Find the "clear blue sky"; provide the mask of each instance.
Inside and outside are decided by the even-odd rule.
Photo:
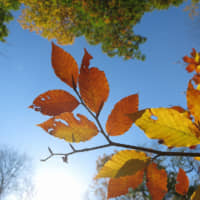
[[[9,24],[10,33],[6,43],[0,45],[0,63],[1,107],[0,124],[1,128],[0,139],[0,145],[8,145],[22,152],[28,153],[34,160],[36,164],[36,171],[56,168],[71,173],[76,174],[86,186],[91,180],[95,172],[95,161],[98,155],[108,152],[108,149],[94,152],[78,154],[70,157],[68,165],[64,164],[59,158],[54,158],[48,162],[42,163],[38,160],[48,155],[47,146],[51,147],[55,152],[66,152],[70,151],[66,142],[55,138],[47,134],[40,128],[35,125],[44,121],[48,118],[28,108],[36,96],[48,90],[55,89],[65,89],[74,94],[73,91],[56,77],[51,66],[51,42],[35,34],[21,28],[16,20]],[[91,66],[96,66],[105,72],[110,86],[110,93],[109,98],[101,114],[100,118],[104,125],[108,115],[116,102],[122,98],[131,94],[139,93],[140,108],[153,107],[166,107],[172,105],[178,105],[186,107],[186,103],[184,91],[186,91],[188,81],[190,76],[186,72],[183,64],[177,64],[178,61],[182,61],[183,56],[190,53],[192,47],[198,49],[198,36],[194,34],[199,27],[194,25],[194,22],[189,18],[188,13],[182,11],[185,5],[178,8],[172,8],[167,11],[154,12],[146,14],[142,19],[140,24],[135,28],[135,32],[145,36],[149,39],[142,47],[143,52],[148,56],[145,62],[133,60],[126,61],[118,57],[110,58],[103,54],[99,45],[95,46],[88,45],[84,38],[78,38],[73,45],[62,47],[75,58],[80,66],[81,60],[84,52],[82,48],[86,48],[94,58],[91,62]],[[136,128],[132,127],[128,133],[121,137],[112,138],[115,140],[126,143],[142,145],[145,143],[151,146],[150,140],[147,140],[146,136]],[[100,135],[88,142],[75,145],[78,148],[101,144],[105,141]],[[75,112],[86,114],[85,110],[80,107]],[[19,12],[14,15],[18,16]]]

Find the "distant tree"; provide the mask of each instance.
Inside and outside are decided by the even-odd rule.
[[[140,46],[142,44],[146,41],[146,37],[140,35],[135,33],[134,30],[135,25],[139,23],[145,12],[150,12],[154,10],[161,10],[169,8],[171,6],[178,6],[185,0],[130,0],[126,1],[122,0],[95,0],[97,1],[85,0],[81,1],[75,0],[48,0],[50,1],[42,0],[38,1],[34,0],[19,0],[26,6],[22,13],[21,19],[19,20],[23,28],[32,31],[34,31],[44,37],[51,39],[57,39],[58,43],[63,45],[72,44],[75,38],[84,35],[88,43],[94,45],[101,44],[102,50],[110,57],[117,55],[127,59],[131,58],[144,60],[145,56],[141,53]]]
[[[164,199],[167,200],[169,199],[174,200],[190,200],[190,198],[192,194],[197,187],[198,184],[200,184],[200,178],[199,171],[200,163],[192,158],[180,157],[173,157],[171,158],[156,159],[155,161],[158,165],[161,168],[165,168],[168,173],[168,192],[165,197]],[[87,197],[85,197],[86,200],[90,200],[95,198],[95,200],[107,200],[107,190],[109,179],[103,178],[105,179],[98,179],[94,180],[90,186],[90,187],[87,192]],[[178,172],[179,167],[185,170],[191,178],[192,182],[191,186],[190,184],[188,195],[183,197],[175,192],[176,177],[178,173]],[[151,200],[151,197],[148,190],[146,186],[145,179],[144,180],[140,186],[134,190],[130,188],[129,192],[125,195],[115,198],[117,200]],[[108,155],[104,154],[103,156],[98,158],[96,162],[96,167],[97,173],[111,157],[113,155]]]
[[[7,25],[13,18],[13,16],[11,12],[12,10],[16,10],[19,9],[20,5],[19,1],[17,0],[0,0],[0,40],[1,42],[5,42],[5,37],[7,37],[9,33],[9,31],[7,27]]]
[[[30,171],[31,167],[29,158],[25,155],[19,153],[9,148],[1,148],[0,151],[0,200],[2,200],[9,195],[13,195],[19,199],[22,200],[30,200],[32,195],[33,195],[34,188],[32,180],[32,175],[30,174],[31,170]]]

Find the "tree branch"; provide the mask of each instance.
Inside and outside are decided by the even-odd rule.
[[[118,143],[114,142],[111,141],[111,143],[103,145],[93,147],[89,148],[77,149],[79,150],[74,149],[74,150],[68,153],[53,153],[49,155],[49,156],[44,159],[40,160],[42,161],[46,161],[52,157],[55,156],[63,156],[67,157],[70,155],[77,153],[92,151],[99,149],[101,149],[109,147],[117,147],[126,148],[130,149],[137,150],[154,154],[156,154],[156,156],[152,159],[154,159],[161,156],[177,156],[194,157],[200,157],[200,153],[194,152],[175,152],[161,151],[149,148],[142,147],[138,146],[131,145]]]
[[[104,130],[98,118],[99,114],[99,112],[96,116],[85,103],[82,98],[74,84],[74,86],[73,88],[79,99],[81,103],[89,113],[94,119],[96,122],[100,130],[100,131],[106,140],[107,140],[108,144],[97,146],[89,148],[85,148],[81,149],[78,150],[74,148],[72,144],[69,143],[69,145],[72,150],[71,152],[67,153],[55,153],[49,148],[50,155],[47,157],[41,160],[42,161],[46,161],[52,157],[55,156],[64,156],[63,159],[66,163],[68,159],[68,156],[77,153],[86,152],[104,148],[111,147],[119,147],[123,148],[136,150],[149,153],[155,154],[152,158],[153,160],[161,156],[175,156],[194,157],[200,157],[200,153],[194,152],[177,152],[161,151],[150,148],[148,148],[137,146],[126,144],[119,143],[111,141],[109,137]],[[73,82],[73,78],[72,76],[72,80]]]

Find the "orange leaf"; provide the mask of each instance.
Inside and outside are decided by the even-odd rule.
[[[63,90],[50,90],[40,95],[34,100],[32,105],[28,107],[34,109],[35,111],[39,111],[44,114],[53,116],[58,115],[64,112],[72,112],[79,104],[79,103],[76,98],[67,92]]]
[[[193,86],[190,80],[189,82],[186,96],[187,98],[187,105],[190,112],[194,117],[195,118],[195,122],[200,122],[200,91],[196,90]]]
[[[148,166],[147,171],[147,186],[152,198],[152,200],[162,200],[167,192],[168,191],[167,186],[167,174],[165,170],[163,169],[158,169],[156,164],[154,163],[152,163]]]
[[[79,83],[80,92],[81,96],[85,103],[91,110],[97,114],[99,114],[99,113],[108,97],[109,93],[109,87],[108,82],[103,71],[101,71],[97,68],[93,67],[89,69],[88,67],[89,63],[89,59],[93,58],[91,57],[85,49],[85,54],[82,62],[82,66],[80,70]]]
[[[175,186],[176,192],[180,194],[181,195],[186,195],[188,191],[189,187],[189,180],[184,170],[180,168],[177,176],[176,182],[177,182]]]
[[[131,176],[127,176],[118,178],[111,178],[109,182],[108,189],[108,199],[127,194],[129,188],[135,189],[142,183],[144,174],[144,170],[139,170],[141,171],[135,172],[137,173]]]
[[[189,64],[186,68],[186,70],[190,73],[194,71],[196,67],[196,65],[194,64]]]
[[[84,116],[80,114],[77,114],[80,120],[77,120],[73,115],[73,113],[65,112],[50,119],[38,125],[39,126],[45,130],[45,131],[54,136],[65,140],[69,142],[78,142],[90,140],[93,137],[97,135],[98,131],[96,125],[91,121],[90,121]]]
[[[196,85],[200,84],[200,74],[195,74],[192,79],[195,83]]]
[[[70,54],[66,52],[61,48],[52,43],[52,65],[54,69],[55,73],[60,79],[71,87],[73,88],[76,87],[79,73],[78,66],[75,60]]]
[[[90,63],[90,59],[93,59],[93,57],[89,54],[85,48],[84,49],[84,56],[82,60],[81,68],[88,68]]]
[[[138,95],[136,94],[129,96],[122,99],[116,104],[115,105],[111,113],[108,118],[106,125],[106,130],[109,135],[114,136],[120,135],[126,133],[124,132],[128,131],[131,126],[132,126],[133,122],[129,117],[128,114],[137,112],[138,110],[138,102],[139,104]]]
[[[194,48],[193,47],[192,52],[191,54],[192,58],[187,56],[184,56],[183,59],[184,62],[188,63],[187,68],[186,66],[186,70],[190,73],[194,71],[195,70],[198,74],[200,71],[200,57],[199,52],[198,54]]]
[[[169,108],[176,110],[181,113],[184,113],[185,111],[185,109],[180,106],[173,106]]]
[[[192,63],[190,64],[195,63],[194,58],[191,58],[187,56],[184,56],[183,59],[183,61],[187,63]]]

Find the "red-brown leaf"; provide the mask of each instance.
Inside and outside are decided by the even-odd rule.
[[[114,107],[111,113],[108,118],[106,125],[106,130],[109,135],[114,136],[120,135],[125,133],[125,132],[129,130],[133,123],[133,120],[127,115],[134,113],[138,111],[138,103],[139,105],[138,95],[136,94],[132,95],[131,95],[120,100]],[[143,112],[145,111],[140,111]]]
[[[156,164],[154,163],[152,163],[148,166],[147,171],[147,186],[152,198],[152,200],[162,200],[167,192],[168,191],[167,186],[167,174],[165,170],[163,169],[158,169]]]
[[[61,48],[52,43],[52,65],[54,69],[55,73],[61,80],[67,84],[72,88],[76,87],[79,73],[78,66],[75,60],[70,54],[66,52]]]
[[[109,180],[108,191],[108,199],[127,194],[129,188],[135,189],[142,183],[144,174],[144,170],[139,170],[141,171],[135,172],[137,173],[131,176],[126,176],[118,178],[112,178]]]
[[[79,103],[76,98],[67,92],[63,90],[50,90],[40,95],[34,100],[32,105],[28,107],[34,109],[35,111],[39,111],[43,114],[53,116],[58,115],[64,112],[72,112],[79,104]]]
[[[189,187],[189,180],[184,170],[180,168],[177,176],[176,182],[177,182],[175,186],[176,192],[180,194],[181,195],[186,195],[188,191]]]
[[[190,113],[194,116],[195,120],[196,123],[200,122],[200,103],[199,105],[200,99],[200,91],[196,90],[193,86],[191,82],[192,81],[189,81],[188,86],[186,97],[187,97],[187,105],[190,112]]]
[[[85,54],[83,58],[82,65],[80,70],[79,83],[80,92],[81,96],[85,103],[91,110],[97,114],[99,114],[99,113],[108,97],[109,93],[109,87],[108,82],[103,71],[101,71],[97,68],[93,67],[89,69],[88,67],[89,65],[89,61],[92,57],[85,49]]]
[[[81,65],[81,68],[88,68],[90,64],[90,59],[93,59],[93,57],[89,54],[85,48],[84,49],[84,54]]]

